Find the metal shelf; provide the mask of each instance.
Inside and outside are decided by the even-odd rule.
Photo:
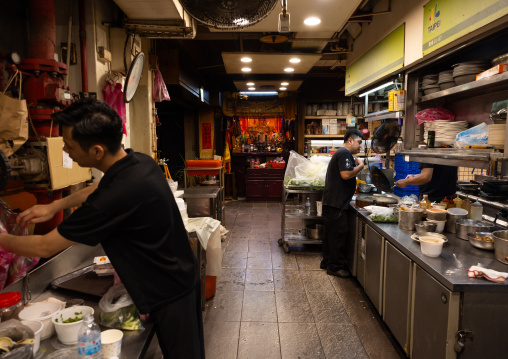
[[[425,96],[421,97],[417,103],[423,103],[441,99],[451,99],[455,100],[461,98],[471,97],[480,95],[484,95],[504,90],[506,90],[508,83],[508,72],[503,73],[487,78],[457,86]]]
[[[312,219],[321,219],[324,217],[320,216],[319,216],[315,213],[308,216],[304,214],[292,213],[290,213],[286,212],[285,217],[288,218],[294,218],[307,219],[311,220]]]
[[[367,122],[388,119],[394,119],[403,118],[404,114],[403,111],[395,111],[383,110],[385,111],[381,111],[368,114],[364,116],[364,117]]]
[[[495,159],[496,155],[501,155],[501,154],[490,149],[458,149],[452,148],[448,149],[444,148],[432,148],[428,149],[421,149],[405,150],[401,152],[402,155],[409,156],[409,161],[421,162],[435,164],[441,164],[453,166],[472,167],[485,169],[489,169],[491,159]]]
[[[343,120],[347,119],[347,115],[322,115],[320,116],[304,116],[304,119],[339,119]],[[356,117],[358,119],[363,119],[363,116],[353,116]]]
[[[302,234],[296,233],[289,233],[284,236],[284,241],[288,243],[310,244],[321,244],[322,240],[311,239]]]

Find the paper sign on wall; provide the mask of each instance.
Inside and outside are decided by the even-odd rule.
[[[63,152],[63,168],[72,169],[73,160],[70,157],[68,153],[62,150]]]
[[[212,149],[212,136],[211,123],[202,123],[202,149]]]

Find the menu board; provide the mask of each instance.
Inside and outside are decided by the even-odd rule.
[[[501,17],[508,14],[508,0],[433,0],[424,5],[423,34],[422,54],[425,55]]]

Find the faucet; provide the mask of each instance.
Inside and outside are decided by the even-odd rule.
[[[495,213],[494,225],[495,225],[497,220],[498,216],[500,216],[504,218],[506,218],[508,215],[507,211],[505,210],[500,210]]]

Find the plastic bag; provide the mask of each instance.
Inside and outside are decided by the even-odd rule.
[[[112,83],[106,80],[106,87],[102,90],[104,101],[118,113],[122,120],[123,132],[127,136],[126,121],[126,105],[123,99],[123,94],[122,89],[123,87],[121,83]]]
[[[155,102],[170,101],[170,97],[168,92],[167,87],[162,76],[162,75],[158,69],[155,73],[154,86],[154,98]]]
[[[109,289],[99,302],[99,306],[101,310],[100,317],[100,324],[107,327],[125,330],[142,330],[144,328],[140,319],[139,313],[126,289],[123,285],[115,285]]]
[[[168,184],[173,194],[174,193],[177,191],[178,187],[178,181],[174,181],[171,179],[167,179]]]
[[[463,148],[467,146],[471,146],[486,145],[488,144],[488,125],[485,123],[481,123],[481,124],[461,132],[457,134],[455,140],[454,147],[459,148]]]
[[[424,122],[428,121],[443,120],[448,121],[452,121],[455,119],[455,115],[451,112],[443,108],[429,108],[431,109],[426,109],[419,112],[414,115],[418,120],[418,125],[420,125]]]
[[[284,184],[291,186],[308,186],[323,187],[325,183],[326,173],[330,159],[330,157],[313,156],[309,160],[293,151],[291,151],[285,174]]]
[[[16,343],[26,339],[34,339],[34,332],[30,328],[26,326],[21,324],[19,320],[12,319],[4,322],[0,323],[0,337],[7,337],[16,342],[10,352],[1,354],[0,357],[2,359],[33,359],[33,344],[28,344]]]

